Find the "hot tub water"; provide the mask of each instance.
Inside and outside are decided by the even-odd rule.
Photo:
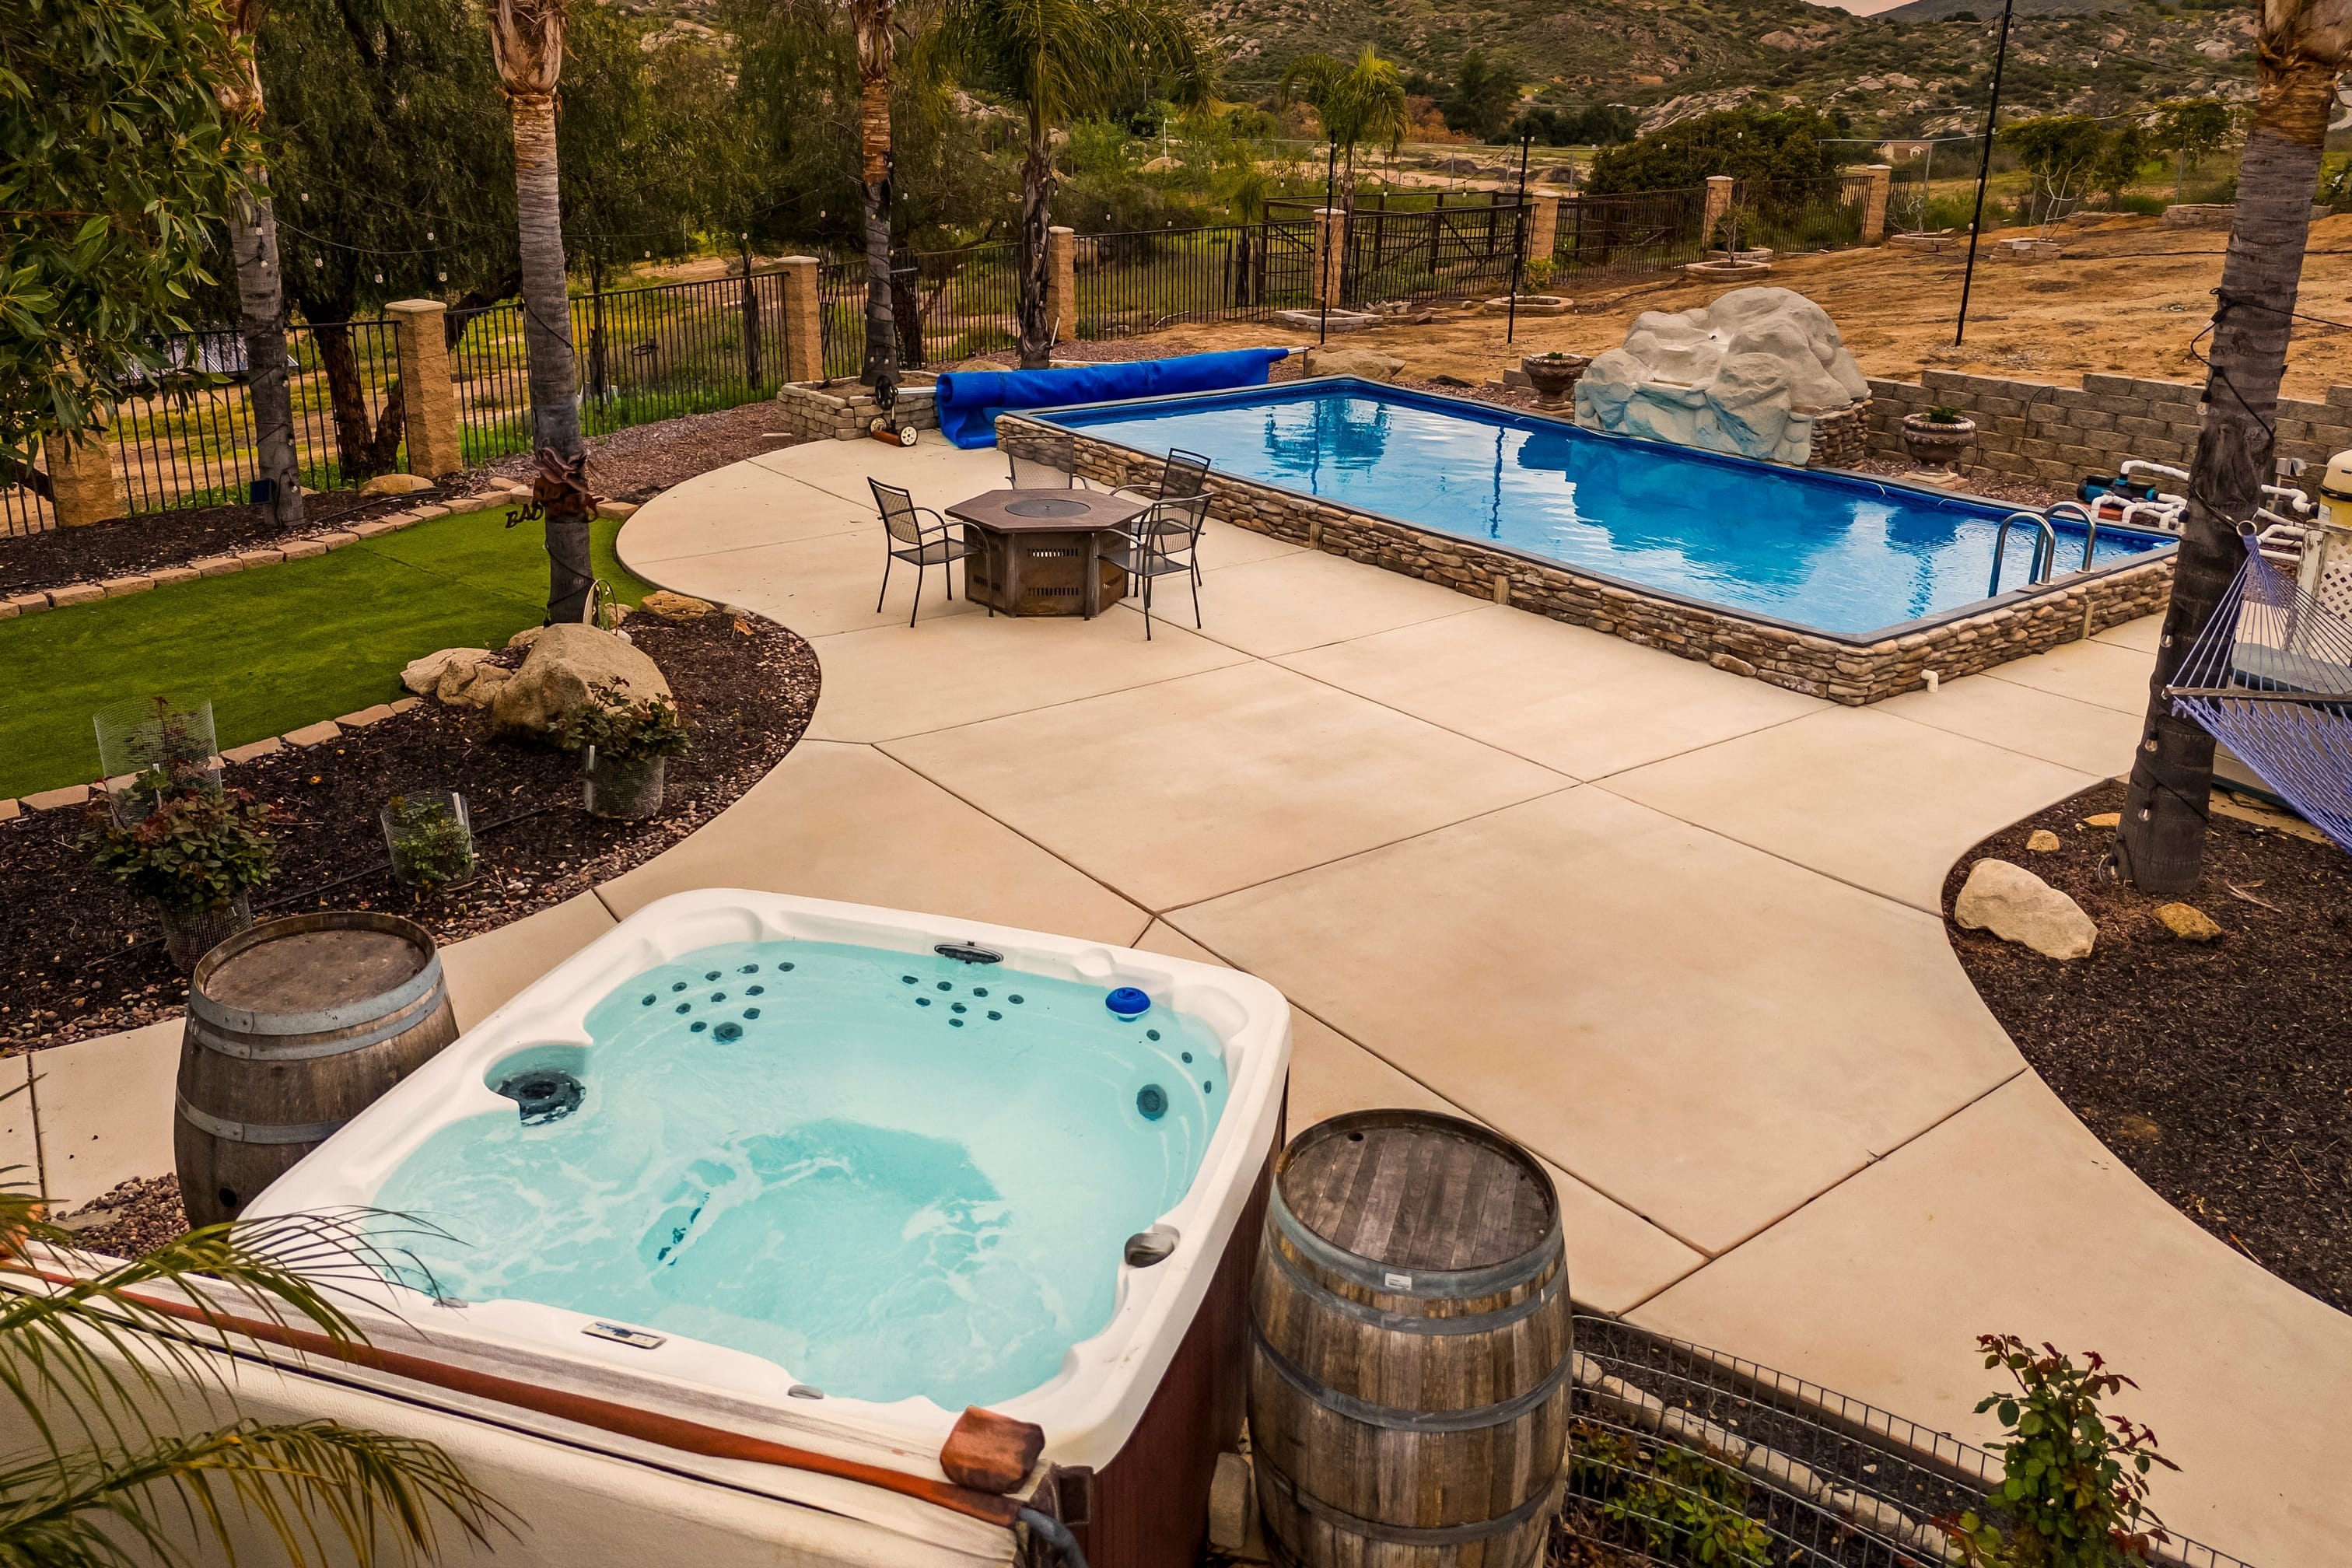
[[[1161,1005],[1122,1018],[1097,986],[939,957],[796,940],[703,947],[613,988],[585,1016],[590,1045],[525,1046],[493,1061],[483,1081],[509,1100],[435,1131],[391,1172],[373,1202],[438,1229],[424,1237],[386,1220],[384,1241],[414,1254],[401,1279],[454,1299],[530,1300],[761,1355],[826,1394],[884,1402],[925,1395],[947,1409],[1004,1401],[1050,1381],[1069,1348],[1109,1321],[1123,1245],[1184,1197],[1214,1131],[1230,1082],[1215,1033]]]

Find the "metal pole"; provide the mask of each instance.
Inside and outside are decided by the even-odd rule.
[[[1319,273],[1316,282],[1321,307],[1318,327],[1318,347],[1327,342],[1331,288],[1330,249],[1333,240],[1331,216],[1335,202],[1336,176],[1336,138],[1328,142],[1328,161],[1327,164],[1327,195],[1326,206],[1321,216],[1326,219],[1322,230],[1323,245],[1314,258]]]
[[[1966,319],[1980,233],[1990,159],[1996,130],[2000,88],[2014,0],[2005,0],[1984,132],[1984,139],[1962,292],[1953,346],[1959,347],[1964,337]]]
[[[1507,346],[1515,343],[1517,296],[1520,290],[1527,232],[1527,207],[1526,186],[1528,153],[1532,140],[1531,132],[1522,135],[1520,162],[1517,183],[1517,217],[1507,320]]]

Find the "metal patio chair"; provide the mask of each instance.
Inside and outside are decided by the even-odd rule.
[[[876,611],[883,609],[892,562],[904,561],[918,566],[918,581],[908,625],[914,626],[924,579],[929,564],[942,565],[948,601],[952,602],[952,563],[972,552],[939,511],[915,505],[908,490],[868,479],[887,538],[885,573]],[[921,522],[924,516],[934,520],[929,526]]]
[[[1010,487],[1015,489],[1065,489],[1087,488],[1076,471],[1075,437],[1066,434],[1041,437],[1023,435],[1019,447],[1006,446]]]
[[[1126,486],[1115,488],[1110,493],[1160,502],[1203,498],[1203,504],[1194,517],[1193,544],[1196,548],[1199,534],[1205,525],[1206,481],[1213,461],[1203,455],[1179,448],[1170,448],[1159,483],[1150,486]],[[1196,560],[1191,565],[1196,595],[1200,579]],[[1130,536],[1142,523],[1142,518],[1130,527]]]
[[[1197,629],[1202,625],[1199,597],[1200,577],[1196,556],[1198,542],[1206,519],[1207,495],[1198,493],[1159,500],[1131,521],[1123,533],[1118,562],[1133,578],[1140,578],[1140,593],[1148,642],[1150,638],[1154,584],[1159,576],[1182,573],[1190,581]]]

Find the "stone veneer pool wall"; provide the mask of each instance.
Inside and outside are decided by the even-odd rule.
[[[1738,615],[1451,534],[1426,531],[1261,483],[1212,473],[1212,519],[1446,586],[1456,591],[1651,646],[1805,694],[1856,707],[1925,686],[1929,670],[1945,679],[1975,673],[2161,610],[2169,595],[2173,554],[2068,574],[2032,591],[2012,593],[1979,610],[1914,625],[1874,642],[1842,639]],[[1076,432],[1076,469],[1088,479],[1112,485],[1156,483],[1165,457],[1105,441]],[[1008,413],[997,424],[999,444],[1014,448],[1065,433],[1027,416]]]

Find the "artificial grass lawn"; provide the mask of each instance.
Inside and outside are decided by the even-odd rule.
[[[181,702],[211,701],[219,744],[229,748],[404,696],[397,677],[406,662],[446,647],[499,647],[517,631],[542,622],[548,581],[543,523],[504,526],[508,507],[432,520],[323,555],[0,622],[0,799],[93,780],[100,774],[91,716],[103,707],[163,694]],[[650,588],[622,567],[613,547],[619,521],[594,521],[594,568],[621,603],[635,605]]]

